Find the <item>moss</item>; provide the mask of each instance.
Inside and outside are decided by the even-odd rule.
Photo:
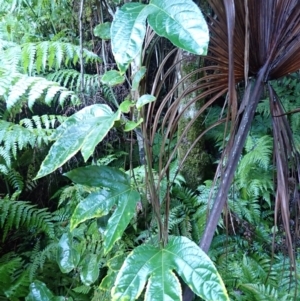
[[[201,139],[193,148],[185,161],[182,169],[182,173],[186,180],[188,186],[192,189],[197,188],[202,181],[206,170],[210,161],[209,156],[205,149],[204,139]],[[179,161],[181,161],[199,135],[204,129],[204,117],[200,115],[184,136],[182,142],[179,147],[178,153]],[[188,108],[182,116],[179,122],[178,129],[178,136],[181,136],[187,125],[201,107],[204,101],[199,101]],[[180,74],[181,78],[193,71],[199,67],[199,58],[193,55],[185,54],[186,61],[185,59],[181,65]],[[184,107],[192,98],[196,97],[199,92],[193,92],[186,96],[182,101],[180,107]],[[191,85],[197,79],[197,75],[190,78],[189,81],[185,81],[182,85],[180,92],[184,90]]]

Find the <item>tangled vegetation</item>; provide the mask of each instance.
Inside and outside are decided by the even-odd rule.
[[[248,301],[299,300],[300,268],[299,212],[300,94],[300,4],[295,0],[250,0],[246,1],[200,0],[149,1],[93,0],[70,1],[0,0],[0,300],[48,301],[53,300],[95,301],[124,300],[223,300]],[[192,169],[188,154],[200,154],[202,169],[193,181],[181,171]]]

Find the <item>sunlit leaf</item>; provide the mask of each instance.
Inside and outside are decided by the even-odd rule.
[[[93,153],[94,149],[99,142],[101,142],[113,125],[115,121],[119,119],[121,113],[113,113],[111,109],[106,105],[100,104],[97,104],[87,107],[70,117],[57,129],[57,133],[54,137],[57,139],[50,149],[48,154],[42,163],[36,179],[40,178],[54,171],[65,163],[81,149],[84,159],[88,160],[89,156]]]
[[[111,87],[116,85],[121,84],[125,81],[125,77],[118,72],[119,71],[113,70],[111,70],[104,73],[101,79],[101,82],[106,85],[111,86]]]
[[[127,99],[128,100],[125,100],[120,104],[119,109],[122,113],[128,113],[130,112],[130,108],[134,106],[134,103],[131,101]]]
[[[185,237],[170,237],[168,243],[165,248],[157,247],[151,244],[145,244],[134,249],[126,259],[121,269],[118,274],[112,293],[112,300],[136,300],[146,285],[146,291],[145,300],[150,301],[177,300],[181,300],[181,285],[174,271],[183,279],[196,294],[205,300],[210,301],[230,301],[221,278],[212,262],[206,254],[193,242]]]
[[[153,9],[146,5],[139,3],[127,3],[115,12],[114,19],[112,23],[111,30],[111,35],[112,51],[116,61],[119,69],[122,74],[126,71],[128,67],[131,62],[141,51],[146,30],[146,19],[148,15]]]
[[[48,301],[52,301],[54,296],[51,291],[47,288],[46,284],[38,280],[36,280],[32,283],[31,283],[29,288],[30,292],[29,293],[25,299],[27,301],[41,301],[39,300]]]
[[[209,31],[205,20],[198,6],[192,0],[174,0],[170,1],[166,0],[151,0],[149,5],[155,8],[155,14],[149,14],[148,19],[149,24],[157,34],[170,40],[175,46],[195,54],[202,55],[207,53],[209,38]]]
[[[141,118],[136,122],[132,121],[128,121],[126,122],[124,131],[127,132],[125,131],[130,131],[134,129],[140,125],[143,121],[143,118]]]
[[[138,90],[139,84],[141,80],[142,80],[146,73],[146,67],[142,66],[135,74],[132,82],[132,86],[131,90],[134,91]]]
[[[79,203],[75,209],[73,214],[71,218],[70,227],[71,231],[75,228],[81,223],[87,220],[94,218],[101,217],[107,215],[112,207],[117,201],[119,194],[115,192],[108,191],[103,189],[103,190],[96,192],[92,193],[85,199]]]
[[[69,233],[64,233],[61,238],[58,244],[58,261],[57,259],[60,268],[63,273],[68,273],[74,269],[78,264],[80,259],[80,255],[74,247],[73,244],[73,238],[71,234]]]
[[[111,217],[108,222],[107,228],[104,234],[104,252],[107,254],[111,249],[114,243],[121,238],[122,235],[130,221],[133,217],[135,213],[136,205],[140,198],[139,192],[135,191],[128,191],[122,194],[121,194],[118,200],[117,208],[116,209]]]
[[[100,270],[99,264],[99,260],[97,255],[92,253],[87,255],[86,256],[80,264],[79,269],[80,267],[80,278],[83,284],[88,286],[92,284],[98,279]]]
[[[148,94],[144,94],[146,95],[142,95],[137,101],[136,105],[137,109],[140,109],[145,105],[156,100],[156,97],[153,96]]]

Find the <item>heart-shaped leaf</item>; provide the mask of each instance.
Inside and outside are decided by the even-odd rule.
[[[170,40],[175,46],[195,54],[202,55],[207,53],[209,38],[209,31],[205,20],[198,6],[191,0],[174,0],[170,1],[166,0],[151,0],[149,6],[155,7],[155,14],[149,14],[148,19],[149,24],[157,34]]]
[[[146,19],[148,15],[154,9],[146,5],[139,3],[127,3],[115,12],[114,19],[112,23],[111,30],[111,36],[112,50],[119,69],[122,74],[124,74],[128,67],[130,63],[141,51],[142,46],[146,30]]]
[[[174,271],[183,279],[196,294],[205,300],[210,301],[229,301],[229,298],[221,278],[212,262],[206,254],[193,242],[185,237],[170,237],[167,245],[163,248],[147,244],[135,248],[126,259],[119,272],[112,292],[112,300],[136,300],[147,283],[145,298],[148,301],[165,301],[170,300],[177,301],[181,301],[181,285]]]

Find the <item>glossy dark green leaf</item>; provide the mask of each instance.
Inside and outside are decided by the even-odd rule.
[[[107,275],[103,278],[99,287],[101,290],[106,291],[111,291],[117,276],[117,274],[121,268],[126,258],[126,256],[124,252],[123,254],[115,256],[108,261],[107,265],[109,268]]]
[[[137,122],[131,121],[127,121],[125,125],[125,129],[124,130],[125,132],[130,131],[136,128],[143,122],[143,118],[140,118]]]
[[[145,244],[134,249],[126,259],[121,269],[118,274],[112,293],[112,300],[134,300],[138,298],[147,283],[145,300],[150,301],[181,300],[181,286],[174,271],[188,284],[195,294],[208,301],[230,301],[222,280],[213,264],[207,255],[193,242],[185,237],[170,237],[169,242],[164,249],[150,244]]]
[[[111,27],[111,23],[109,22],[105,22],[105,23],[97,25],[94,29],[94,35],[104,40],[109,40],[111,38],[110,31]]]
[[[146,19],[148,15],[154,9],[146,5],[139,3],[127,3],[117,10],[114,17],[111,28],[111,36],[112,50],[119,69],[122,74],[124,74],[128,67],[130,63],[141,51],[145,34],[146,28]]]
[[[155,9],[155,14],[149,14],[148,19],[149,24],[157,34],[168,39],[176,46],[192,53],[202,55],[207,53],[209,38],[209,31],[205,20],[198,6],[191,0],[151,0],[149,6],[154,7]]]
[[[156,97],[153,96],[148,94],[144,94],[146,95],[142,95],[137,101],[136,106],[138,110],[142,108],[145,105],[156,100]]]
[[[40,300],[47,301],[52,301],[54,297],[54,296],[51,291],[47,288],[46,284],[38,280],[35,280],[34,282],[30,284],[29,291],[30,291],[26,298],[24,299],[27,301],[42,301]]]
[[[99,275],[99,264],[99,260],[97,255],[92,253],[87,255],[86,256],[80,264],[79,266],[80,270],[80,278],[83,284],[88,286],[92,284],[98,279]]]
[[[92,193],[85,199],[79,203],[75,209],[73,214],[71,218],[70,227],[71,231],[75,228],[81,223],[87,220],[94,218],[101,217],[108,214],[113,205],[115,204],[119,196],[118,192],[109,191],[104,189],[97,192]]]
[[[82,155],[85,161],[87,161],[89,157],[93,154],[94,150],[98,144],[99,143],[100,143],[110,130],[113,126],[115,121],[120,119],[120,112],[116,112],[116,113],[107,116],[99,117],[95,121],[92,128],[89,132],[84,140],[81,150]]]
[[[113,113],[111,109],[107,105],[97,104],[85,108],[75,114],[66,120],[57,130],[55,137],[57,139],[50,149],[48,154],[43,162],[35,179],[40,178],[54,171],[65,163],[81,149],[85,160],[87,160],[92,153],[97,144],[104,138],[109,130],[113,125],[115,120],[119,119],[119,113]]]
[[[109,220],[106,230],[104,234],[104,253],[107,254],[111,249],[114,243],[121,238],[122,235],[133,216],[134,216],[137,202],[139,201],[140,197],[139,192],[130,190],[125,192],[119,196],[118,201],[117,207],[113,214]]]
[[[66,176],[75,183],[92,187],[105,187],[111,190],[116,190],[123,191],[128,189],[131,185],[130,178],[127,174],[115,168],[107,166],[89,165],[91,166],[77,168],[70,171],[64,174]]]
[[[135,74],[132,82],[132,89],[130,90],[135,91],[137,91],[139,87],[140,81],[142,80],[146,73],[146,67],[142,66]]]
[[[64,233],[61,238],[58,244],[58,258],[57,260],[60,268],[63,273],[68,273],[74,269],[78,264],[80,259],[80,255],[74,247],[73,244],[73,238],[71,234],[69,233]]]
[[[104,84],[112,87],[113,86],[121,84],[125,81],[125,77],[118,72],[119,71],[113,70],[111,70],[104,73],[101,79],[101,82]]]

